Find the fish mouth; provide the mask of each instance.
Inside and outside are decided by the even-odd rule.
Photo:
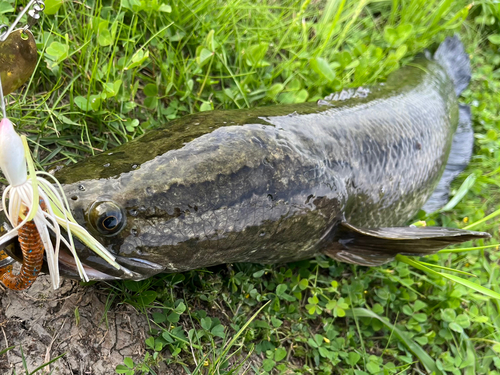
[[[72,254],[71,255],[67,249],[61,249],[58,257],[60,275],[66,278],[78,280],[80,277],[75,260]],[[113,270],[116,271],[116,270],[113,266],[108,272],[99,270],[94,268],[89,265],[82,262],[83,267],[90,281],[91,280],[118,280],[122,277],[113,275]],[[46,257],[44,257],[44,263],[42,269],[45,273],[48,273],[48,266]]]
[[[163,271],[164,267],[155,263],[143,259],[123,257],[115,254],[115,261],[120,265],[120,270],[114,267],[96,255],[92,254],[85,259],[81,261],[89,280],[132,280],[139,281],[150,277]],[[73,279],[80,279],[75,260],[73,256],[68,249],[62,248],[59,255],[60,276]],[[43,267],[43,271],[48,273],[48,266],[46,271]]]
[[[89,249],[76,238],[73,241],[78,255],[89,280],[101,281],[108,280],[142,280],[164,271],[165,267],[150,261],[143,259],[130,257],[126,257],[114,254],[115,260],[120,267],[119,270],[97,255]],[[68,248],[61,242],[58,259],[60,275],[65,278],[79,280],[81,279],[74,257]],[[23,263],[23,256],[17,236],[6,242],[0,246],[0,250],[4,250],[9,256],[0,263],[0,268],[16,262]],[[0,235],[10,230],[11,226],[6,219],[3,211],[0,211]],[[42,272],[49,274],[48,264],[45,254],[42,268]],[[55,243],[54,236],[51,241]]]
[[[134,258],[129,258],[115,255],[116,261],[121,268],[117,269],[89,250],[76,239],[74,239],[75,247],[84,249],[83,253],[87,254],[86,258],[80,260],[89,280],[95,281],[114,280],[143,280],[163,271],[164,267],[152,262],[146,260]],[[81,279],[74,257],[66,247],[61,244],[58,258],[60,275],[65,278],[77,280]],[[3,260],[0,266],[3,267],[16,262],[23,263],[23,257],[19,242],[16,237],[0,246],[0,250],[5,251],[9,257]],[[49,274],[48,264],[46,256],[44,256],[44,262],[42,268],[42,272]]]
[[[94,267],[86,262],[82,262],[83,267],[90,281],[91,280],[108,280],[131,279],[137,278],[139,275],[136,274],[127,269],[123,269],[122,267],[118,270],[110,265],[108,270],[98,267]],[[74,257],[66,248],[61,248],[59,254],[58,263],[59,261],[59,274],[65,278],[79,280],[80,277]],[[16,262],[23,263],[23,257],[19,243],[16,237],[14,240],[7,244],[2,250],[6,252],[9,256],[5,262],[5,265],[12,264]],[[44,261],[42,267],[42,272],[48,274],[49,270],[46,256],[44,254]]]

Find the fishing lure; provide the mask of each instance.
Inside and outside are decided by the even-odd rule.
[[[14,238],[19,237],[21,242],[26,240],[22,238],[23,230],[31,234],[36,230],[44,247],[49,271],[54,289],[58,288],[60,284],[59,269],[59,250],[61,242],[69,248],[75,260],[81,279],[87,281],[89,280],[76,252],[73,239],[74,235],[116,269],[120,269],[120,265],[115,261],[115,257],[108,251],[81,226],[77,223],[70,212],[67,200],[57,180],[51,175],[42,171],[36,172],[31,157],[26,137],[19,136],[14,129],[13,124],[8,118],[4,117],[0,122],[0,167],[9,183],[2,196],[2,206],[9,221],[13,228],[0,238],[0,245],[8,242]],[[68,233],[68,240],[62,236],[61,227]],[[24,219],[19,220],[19,212],[24,212]],[[50,232],[54,233],[55,243],[52,243]],[[2,93],[0,87],[0,95],[1,103],[4,103]],[[30,221],[33,226],[24,228]],[[24,258],[24,264],[32,258]],[[51,179],[58,188],[53,185],[47,178]],[[28,240],[26,244],[31,244]]]
[[[10,257],[4,250],[0,250],[0,279],[2,278],[5,273],[7,273],[12,272],[13,266],[12,267],[12,262]]]
[[[61,241],[73,254],[81,279],[88,281],[88,277],[75,249],[73,235],[115,268],[120,269],[120,265],[115,261],[115,257],[110,253],[80,225],[75,220],[70,212],[68,202],[58,181],[51,175],[42,171],[36,173],[26,138],[17,134],[11,121],[7,118],[4,97],[4,88],[9,92],[18,87],[28,79],[35,66],[31,58],[37,56],[36,45],[28,28],[38,19],[43,8],[43,0],[32,0],[15,21],[4,33],[0,34],[0,60],[8,54],[8,61],[16,62],[20,69],[14,70],[2,65],[0,69],[0,102],[3,118],[0,122],[0,168],[9,183],[2,194],[2,207],[12,228],[0,238],[0,247],[18,237],[23,255],[23,264],[19,275],[13,275],[11,266],[0,269],[0,279],[7,287],[18,290],[24,289],[31,285],[40,271],[43,262],[44,249],[53,287],[55,290],[60,286],[59,265],[58,260]],[[13,31],[15,26],[27,11],[31,19],[23,29]],[[62,236],[61,228],[68,234],[67,239]],[[29,64],[20,60],[27,56]],[[51,232],[56,240],[52,243]],[[2,25],[0,31],[8,26]]]
[[[0,277],[0,281],[8,288],[14,290],[23,290],[29,287],[37,278],[40,272],[43,263],[44,247],[39,233],[33,220],[30,220],[18,230],[19,241],[23,256],[23,262],[20,271],[17,275],[12,272],[12,266]],[[45,202],[41,201],[40,206],[41,210],[46,210]],[[24,216],[27,216],[29,212],[27,208],[24,213]],[[22,221],[21,216],[18,221]]]

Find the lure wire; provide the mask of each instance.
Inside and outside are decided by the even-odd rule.
[[[3,88],[1,80],[1,74],[0,77],[0,96],[1,104],[0,104],[2,112],[3,118],[7,118],[6,111],[5,98],[4,100]]]
[[[13,268],[13,263],[16,261],[11,257],[2,249],[0,252],[0,279],[3,279],[4,275],[12,273]],[[6,109],[4,97],[3,93],[3,89],[0,75],[0,96],[1,104],[0,104],[2,112],[3,118],[6,118]]]
[[[44,0],[31,0],[28,4],[21,12],[9,28],[7,25],[0,25],[0,30],[7,28],[5,32],[1,34],[0,38],[0,42],[4,42],[10,34],[15,28],[18,24],[23,16],[27,13],[29,17],[28,22],[24,29],[29,29],[41,18],[41,14],[45,8]]]

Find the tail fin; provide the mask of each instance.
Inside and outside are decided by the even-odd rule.
[[[469,106],[459,105],[459,121],[456,132],[454,136],[447,163],[441,179],[433,193],[422,208],[426,213],[431,213],[443,207],[448,201],[451,182],[467,167],[471,158],[473,149],[474,137],[471,121],[471,112]]]
[[[369,229],[356,227],[348,223],[343,222],[339,226],[335,235],[336,240],[327,248],[323,252],[330,257],[339,261],[367,266],[377,266],[392,261],[397,254],[416,256],[423,256],[432,254],[450,245],[476,239],[491,237],[488,233],[437,227],[400,227]]]
[[[445,69],[455,86],[455,91],[458,96],[469,84],[471,77],[471,70],[469,57],[465,50],[463,45],[458,36],[456,34],[455,36],[446,38],[444,42],[440,45],[434,55],[434,59]]]

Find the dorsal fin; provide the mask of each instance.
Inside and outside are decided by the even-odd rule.
[[[370,91],[367,87],[359,87],[355,89],[352,88],[348,89],[344,89],[339,92],[332,93],[324,98],[324,100],[318,100],[317,105],[331,105],[332,102],[343,101],[354,98],[365,98],[369,95]]]

